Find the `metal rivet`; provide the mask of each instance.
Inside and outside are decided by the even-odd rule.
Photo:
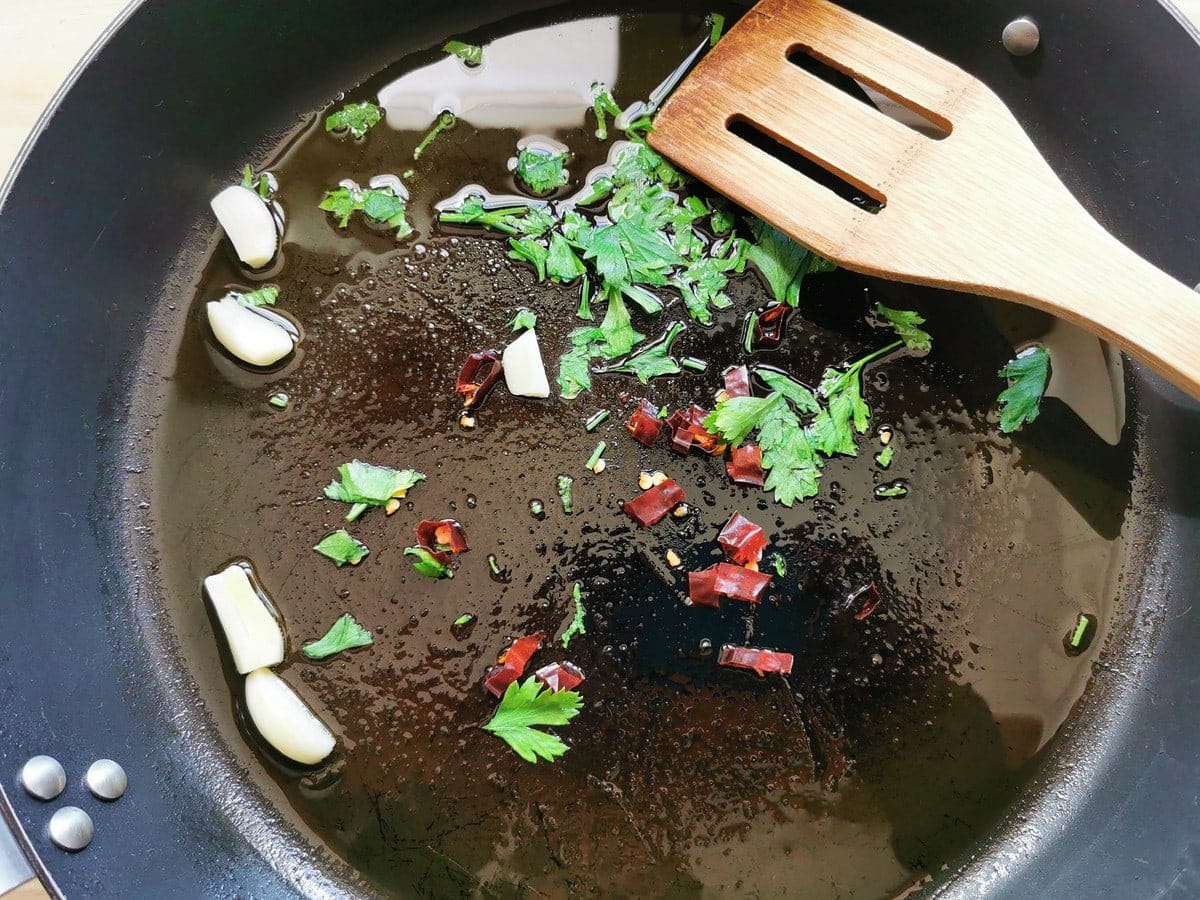
[[[93,795],[102,800],[115,800],[122,796],[127,787],[127,776],[122,767],[114,761],[109,759],[99,759],[92,763],[87,772],[85,778],[86,785]]]
[[[84,849],[91,841],[94,835],[94,827],[91,817],[82,809],[72,806],[68,806],[55,811],[49,822],[48,829],[51,840],[59,847],[68,851],[74,852]]]
[[[55,758],[45,755],[38,755],[29,759],[22,768],[20,774],[20,782],[27,792],[34,797],[43,800],[52,800],[62,793],[66,785],[66,774],[61,764]]]
[[[1025,56],[1034,52],[1038,47],[1040,40],[1040,33],[1037,25],[1031,18],[1023,16],[1012,21],[1004,29],[1002,35],[1002,43],[1006,50],[1014,56]]]

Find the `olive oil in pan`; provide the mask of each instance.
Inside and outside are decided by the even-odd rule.
[[[856,358],[891,339],[865,321],[873,301],[922,310],[935,341],[928,358],[893,357],[866,372],[873,428],[889,428],[895,459],[881,470],[878,432],[860,437],[858,456],[829,462],[819,497],[788,509],[729,481],[719,460],[638,446],[622,426],[638,396],[669,407],[710,406],[724,367],[740,362],[743,319],[769,297],[754,274],[731,282],[732,305],[709,330],[690,323],[674,350],[710,365],[645,387],[622,375],[595,376],[593,390],[574,401],[517,399],[497,388],[463,429],[454,378],[467,354],[510,341],[505,323],[521,305],[537,311],[539,340],[552,372],[577,322],[578,287],[541,286],[496,237],[432,226],[431,206],[472,181],[500,194],[518,191],[504,164],[528,129],[455,124],[412,161],[421,132],[377,127],[361,143],[335,140],[318,121],[272,165],[288,217],[278,304],[303,327],[302,355],[277,374],[230,373],[215,361],[199,308],[243,279],[222,246],[204,269],[182,341],[157,445],[163,584],[204,698],[214,710],[238,704],[236,683],[199,611],[198,583],[232,557],[248,554],[287,622],[290,652],[280,673],[339,731],[335,758],[314,772],[287,766],[228,716],[229,741],[248,740],[295,810],[320,838],[384,893],[406,895],[887,896],[949,863],[998,821],[1086,685],[1090,654],[1067,658],[1060,641],[1081,609],[1097,614],[1103,639],[1122,562],[1121,525],[1130,494],[1131,442],[1109,449],[1055,400],[1017,437],[1001,436],[995,422],[996,372],[1012,353],[981,301],[881,283],[840,272],[810,277],[782,348],[753,356],[812,385],[825,367]],[[583,712],[560,733],[571,748],[559,762],[528,765],[479,727],[496,705],[480,688],[485,670],[514,638],[540,630],[553,637],[571,620],[573,584],[583,585],[588,632],[534,660],[569,659],[585,671]],[[763,526],[786,567],[758,609],[727,600],[719,611],[685,606],[686,572],[717,562],[716,533],[735,510]],[[354,458],[428,474],[392,517],[371,509],[352,530],[372,551],[360,565],[339,569],[309,548],[343,523],[346,507],[320,498],[338,465]],[[706,33],[700,15],[622,15],[619,33],[618,99],[642,98]],[[402,244],[356,220],[342,233],[316,208],[325,189],[407,169],[414,238]],[[420,518],[460,520],[470,543],[451,581],[422,578],[402,554]],[[664,470],[686,490],[690,513],[642,531],[620,509],[644,471]],[[790,679],[718,668],[715,653],[724,642],[777,648],[797,655]],[[374,633],[373,646],[314,664],[298,652],[347,611]],[[570,146],[573,188],[607,153],[588,122],[544,132]],[[363,85],[350,99],[366,99],[414,67],[407,63]],[[480,42],[546,22],[524,19],[464,38]],[[557,497],[556,476],[573,476],[574,511],[565,513]],[[599,439],[608,442],[605,471],[594,475],[584,465]],[[873,583],[883,602],[860,621],[862,588]],[[899,480],[908,488],[903,498],[876,499],[876,487]],[[665,326],[634,311],[635,326],[652,336]],[[613,414],[591,433],[583,424],[599,408]],[[290,398],[284,410],[267,404],[281,390]],[[494,579],[487,556],[507,573]]]

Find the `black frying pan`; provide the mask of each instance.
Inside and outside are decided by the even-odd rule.
[[[3,655],[0,753],[12,818],[28,833],[28,851],[63,893],[76,896],[244,896],[335,895],[355,887],[353,876],[308,843],[231,764],[184,673],[175,668],[154,589],[153,565],[132,563],[142,495],[138,486],[155,409],[129,406],[131,363],[148,340],[169,349],[177,335],[146,331],[171,284],[187,284],[211,233],[206,203],[219,177],[285,134],[332,95],[411,51],[536,4],[310,0],[288,4],[150,0],[132,10],[63,97],[0,197],[0,464]],[[1200,578],[1195,552],[1200,516],[1194,469],[1200,426],[1195,404],[1133,366],[1142,462],[1139,533],[1123,617],[1081,709],[1060,735],[1043,772],[991,838],[942,877],[934,892],[965,896],[1185,896],[1200,891],[1195,855],[1200,831],[1200,718],[1195,715],[1200,625],[1190,611]],[[1064,180],[1115,235],[1184,282],[1198,280],[1200,201],[1196,151],[1200,144],[1200,47],[1167,7],[1153,2],[1107,4],[1035,2],[1017,7],[990,2],[851,5],[985,79],[1009,104]],[[104,810],[94,843],[71,857],[52,848],[42,831],[48,809],[14,786],[20,763],[39,751],[55,754],[75,776],[95,757],[121,759],[132,783],[126,798]],[[997,43],[1002,25],[1020,13],[1042,22],[1044,48],[1033,57],[1014,61]],[[328,36],[348,29],[354,33],[353,52]]]

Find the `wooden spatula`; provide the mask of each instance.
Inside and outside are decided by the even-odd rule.
[[[719,191],[821,255],[856,272],[1013,300],[1054,313],[1118,344],[1193,396],[1200,397],[1200,296],[1138,256],[1106,232],[1066,190],[1000,99],[977,79],[896,34],[824,0],[763,0],[738,22],[676,90],[656,118],[649,142],[658,150]],[[809,55],[921,115],[949,134],[940,140],[907,127],[789,61],[797,51]],[[883,207],[876,211],[856,205],[730,130],[741,122],[848,182]]]

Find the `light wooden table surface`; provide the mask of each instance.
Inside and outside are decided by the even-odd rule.
[[[7,172],[31,128],[54,93],[81,57],[126,4],[128,0],[0,0],[0,174]],[[29,882],[6,896],[7,900],[31,900],[47,896],[36,882]],[[1200,0],[1176,0],[1176,5],[1195,22],[1200,22]]]

